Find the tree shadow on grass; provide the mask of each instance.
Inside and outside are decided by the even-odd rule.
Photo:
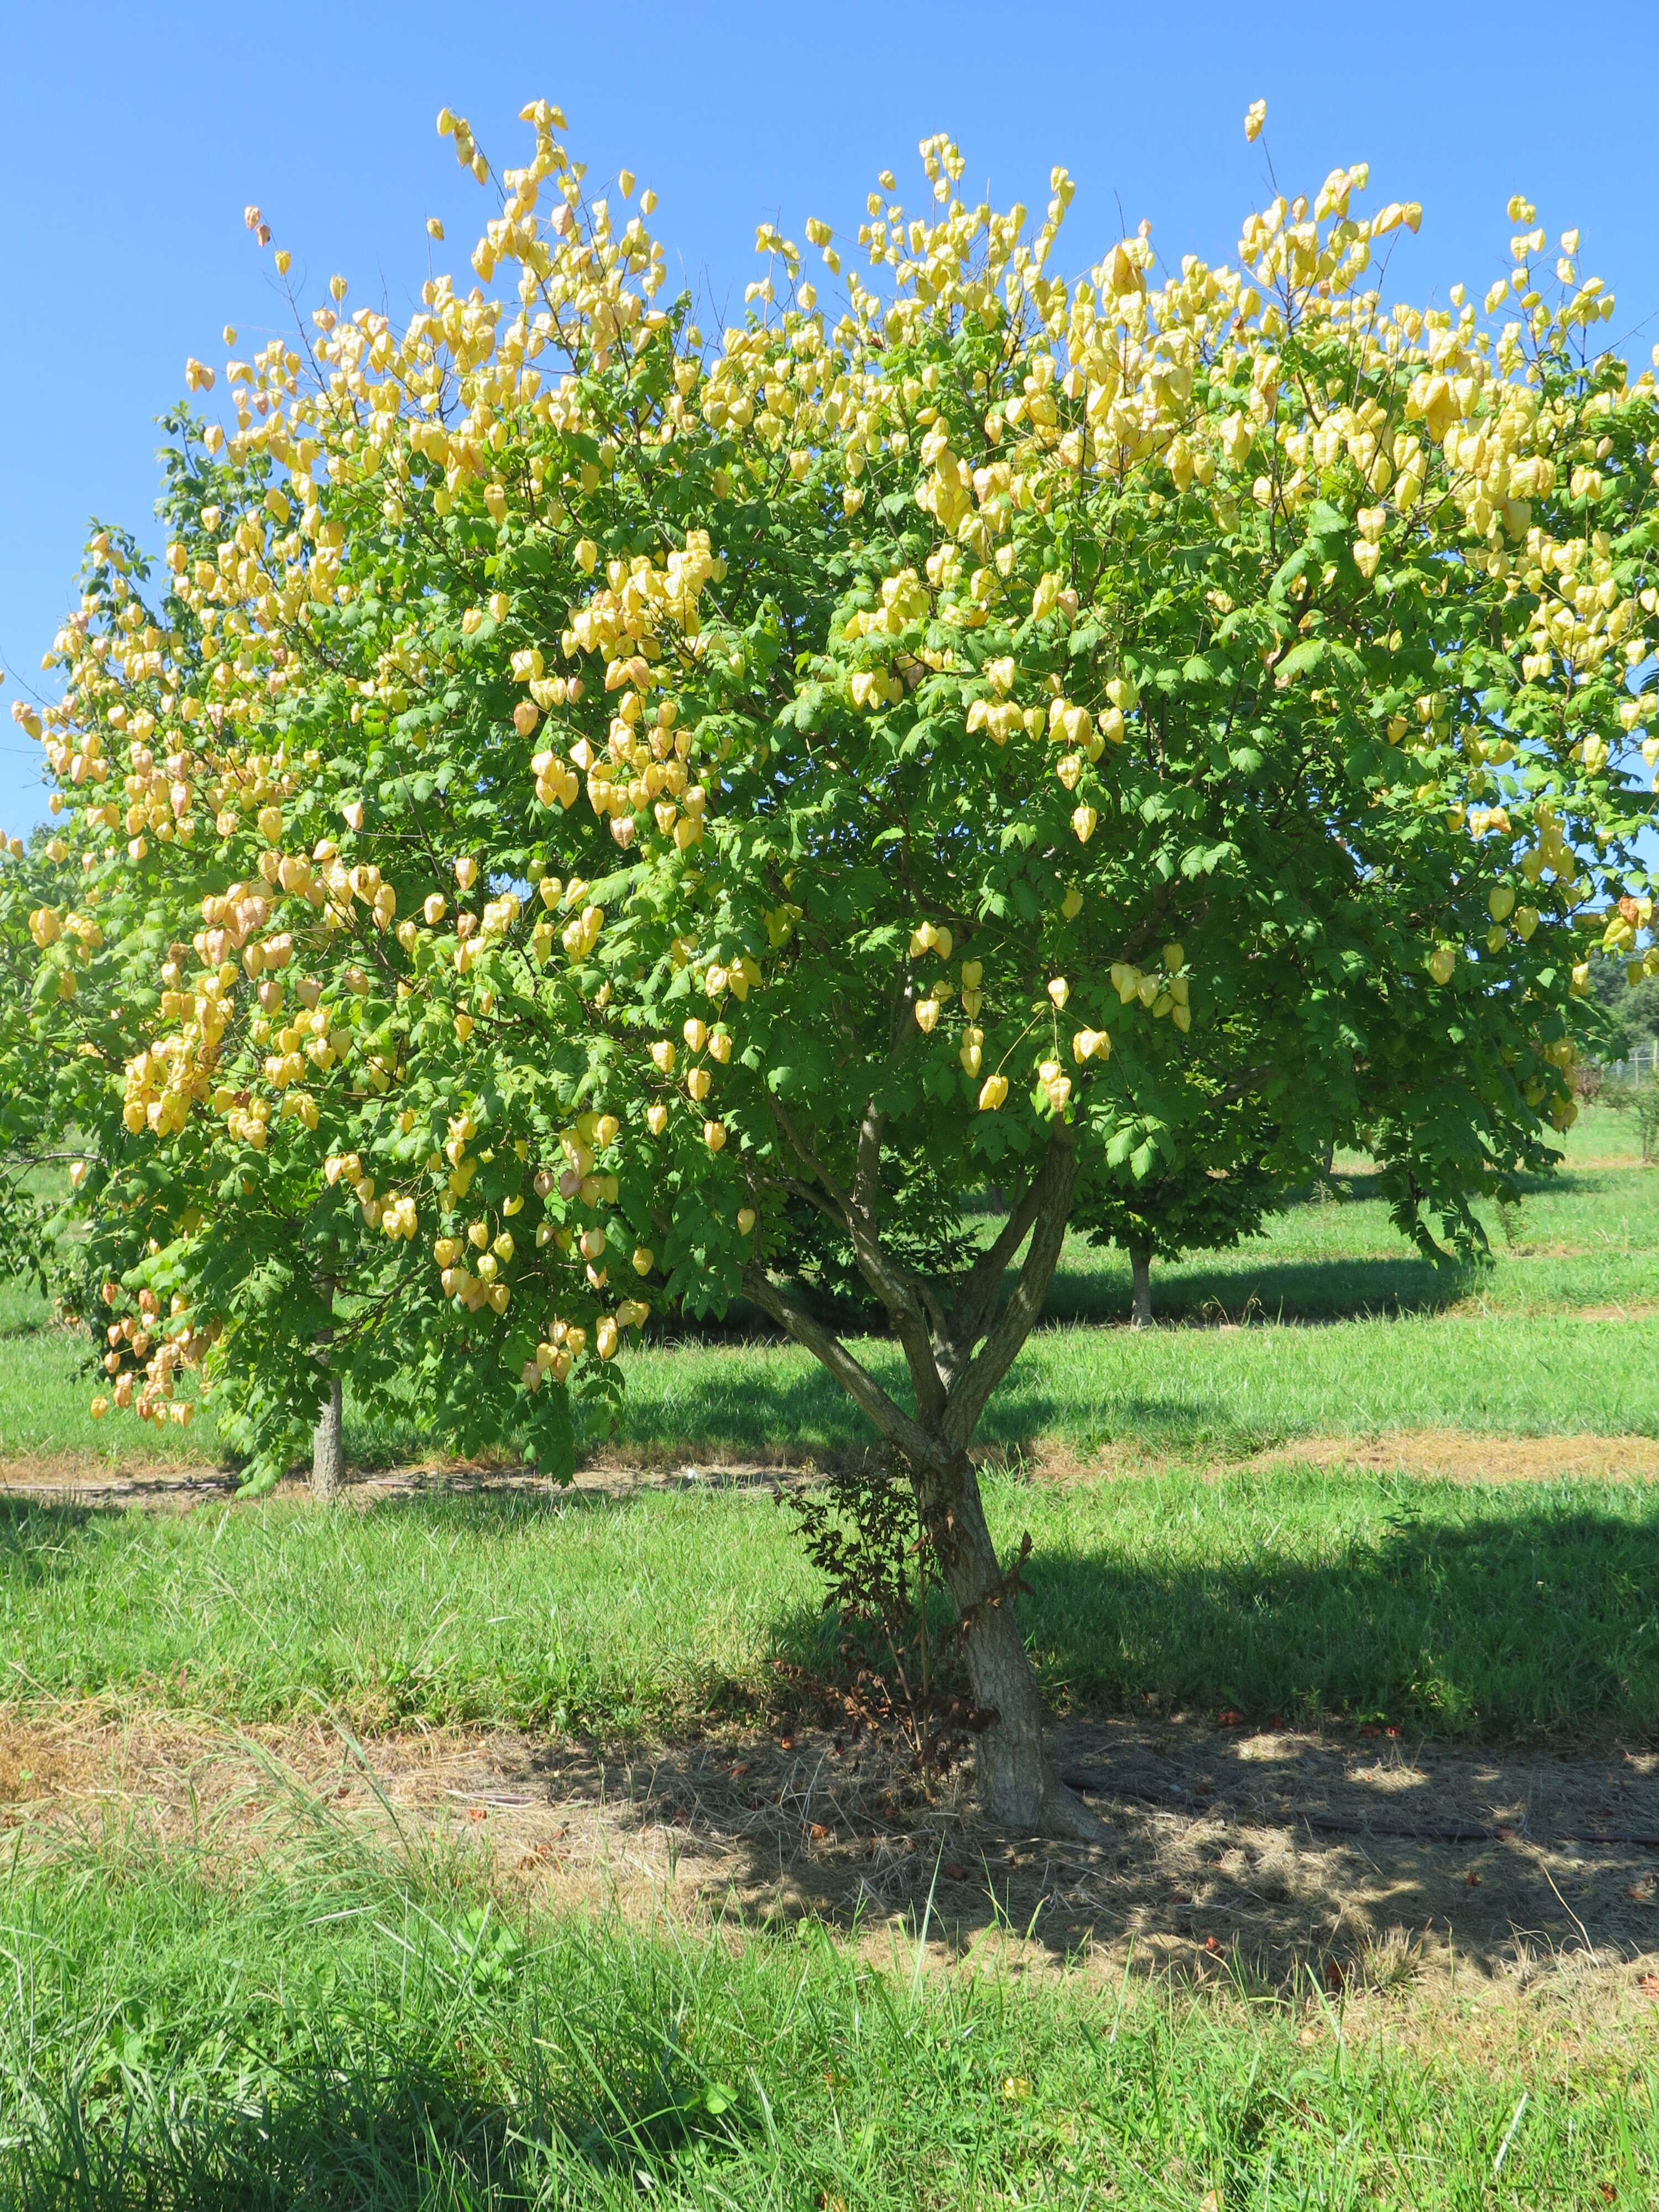
[[[486,2051],[463,2054],[464,2042],[486,2039],[489,2023],[466,2021],[451,2053],[408,2047],[398,2027],[380,2029],[368,2051],[320,2027],[311,2052],[268,2074],[257,2099],[227,2081],[222,2093],[174,2098],[164,2079],[64,2092],[36,2112],[13,2158],[13,2191],[0,2200],[41,2212],[164,2205],[191,2212],[242,2212],[248,2206],[307,2208],[512,2204],[636,2199],[640,2191],[672,2185],[686,2162],[711,2176],[744,2147],[750,2124],[679,2051],[663,2003],[647,2002],[606,2021],[611,2032],[586,2068],[564,2022],[552,2019],[517,2037],[513,2081],[495,2083]]]
[[[55,1501],[41,1504],[18,1495],[0,1495],[0,1589],[38,1587],[48,1581],[70,1556],[72,1540],[86,1530],[94,1519],[94,1508]]]
[[[700,1820],[745,1863],[742,1889],[835,1916],[934,1913],[967,1941],[992,1928],[1027,1929],[1061,1956],[1085,1939],[1156,1938],[1146,1961],[1248,1957],[1279,1982],[1300,1961],[1334,1958],[1342,1976],[1361,1975],[1389,1928],[1450,1932],[1457,1954],[1488,1972],[1512,1972],[1534,1946],[1631,1956],[1654,1948],[1651,1870],[1659,1840],[1659,1520],[1644,1498],[1624,1510],[1571,1504],[1436,1520],[1402,1511],[1373,1542],[1349,1541],[1312,1560],[1266,1547],[1211,1562],[1041,1547],[1028,1563],[1021,1620],[1052,1705],[1059,1762],[1106,1822],[1097,1850],[989,1835],[975,1821],[965,1774],[928,1787],[896,1777],[837,1710],[835,1626],[804,1607],[779,1621],[779,1651],[797,1680],[823,1683],[815,1717],[780,1731],[788,1759],[671,1745],[654,1759],[643,1813],[695,1835]],[[949,1624],[939,1620],[934,1650],[949,1650]]]
[[[1210,1559],[1103,1547],[1086,1552],[1039,1547],[1025,1571],[1032,1593],[1021,1612],[1050,1699],[1087,1710],[1234,1709],[1257,1721],[1276,1713],[1306,1721],[1386,1722],[1441,1737],[1659,1746],[1659,1518],[1646,1491],[1630,1491],[1601,1510],[1575,1500],[1495,1509],[1470,1493],[1431,1492],[1422,1506],[1403,1498],[1376,1540],[1334,1531],[1328,1556],[1313,1559],[1244,1542]]]
[[[1474,1272],[1404,1252],[1401,1256],[1244,1261],[1205,1267],[1184,1262],[1177,1268],[1154,1267],[1152,1284],[1158,1319],[1165,1323],[1330,1322],[1443,1311],[1468,1295]],[[1130,1307],[1129,1270],[1068,1268],[1062,1261],[1050,1290],[1045,1316],[1050,1322],[1127,1322]]]

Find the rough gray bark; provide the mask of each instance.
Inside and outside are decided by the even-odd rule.
[[[977,1714],[986,1722],[975,1739],[976,1794],[985,1817],[1006,1830],[1099,1840],[1100,1824],[1059,1779],[1043,1743],[1045,1718],[1036,1679],[1015,1616],[1019,1560],[1007,1576],[1000,1569],[971,1464],[963,1454],[943,1477],[931,1472],[914,1480],[919,1508],[963,1628],[963,1654]]]
[[[1133,1328],[1152,1328],[1154,1324],[1150,1279],[1151,1252],[1149,1246],[1135,1245],[1130,1248],[1132,1271],[1132,1308],[1130,1325]]]
[[[345,1476],[343,1442],[343,1390],[340,1378],[330,1376],[314,1428],[310,1486],[313,1502],[325,1505],[333,1501]]]
[[[744,1271],[744,1292],[832,1372],[906,1462],[921,1516],[963,1628],[963,1653],[976,1707],[985,1723],[976,1738],[976,1778],[982,1810],[1001,1827],[1098,1840],[1100,1824],[1060,1782],[1044,1749],[1042,1698],[1017,1622],[1018,1570],[1006,1577],[999,1567],[968,1448],[987,1402],[1040,1316],[1063,1242],[1076,1170],[1074,1133],[1056,1122],[1045,1158],[994,1247],[963,1277],[948,1285],[920,1277],[882,1249],[874,1220],[882,1121],[870,1111],[860,1133],[857,1188],[844,1192],[779,1110],[778,1125],[807,1174],[794,1188],[848,1224],[861,1270],[888,1308],[910,1373],[917,1410],[906,1413],[850,1352],[757,1262]],[[997,1288],[1028,1233],[1031,1242],[1012,1298],[1000,1315],[994,1312]]]

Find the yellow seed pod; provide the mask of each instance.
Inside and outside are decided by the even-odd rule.
[[[930,997],[917,1001],[914,1009],[915,1023],[925,1035],[931,1035],[937,1024],[941,1010],[939,1003],[936,999]]]
[[[635,1249],[632,1255],[631,1264],[637,1275],[644,1277],[649,1274],[654,1264],[654,1253],[651,1249],[641,1246]]]
[[[998,1073],[987,1078],[981,1090],[978,1106],[981,1111],[995,1111],[1005,1103],[1008,1093],[1008,1079]]]
[[[726,1142],[726,1132],[723,1123],[713,1120],[703,1122],[703,1139],[709,1150],[716,1153],[722,1149]]]
[[[683,1036],[689,1049],[695,1053],[702,1052],[707,1041],[708,1033],[707,1026],[699,1018],[692,1017],[684,1024]]]
[[[739,1209],[737,1218],[737,1226],[739,1236],[747,1238],[755,1226],[757,1217],[755,1209],[745,1206]]]
[[[1489,894],[1487,904],[1490,915],[1495,923],[1503,923],[1514,909],[1516,902],[1514,890],[1507,884],[1500,884],[1494,886]]]
[[[1048,985],[1048,994],[1056,1011],[1063,1011],[1069,997],[1069,982],[1064,976],[1051,978]]]
[[[646,1119],[650,1133],[654,1137],[660,1137],[665,1129],[668,1120],[668,1109],[661,1103],[654,1103],[647,1109]]]

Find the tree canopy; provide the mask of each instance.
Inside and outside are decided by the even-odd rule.
[[[1637,836],[1651,818],[1650,696],[1632,690],[1655,611],[1655,382],[1594,345],[1612,300],[1515,199],[1511,281],[1437,310],[1391,302],[1377,274],[1420,211],[1362,213],[1363,164],[1246,218],[1235,266],[1160,260],[1143,226],[1074,280],[1051,272],[1073,186],[1059,168],[1042,219],[963,202],[957,147],[925,141],[918,210],[884,173],[851,238],[808,222],[842,303],[825,310],[793,242],[763,223],[744,321],[712,345],[676,301],[632,176],[592,197],[556,109],[534,102],[526,164],[495,171],[461,120],[439,124],[496,200],[465,282],[435,275],[406,326],[331,297],[223,375],[234,421],[170,420],[162,573],[113,530],[93,538],[80,604],[54,641],[63,700],[19,719],[43,740],[62,821],[57,897],[35,908],[31,1036],[53,1041],[61,1122],[87,1133],[75,1203],[91,1222],[115,1405],[180,1418],[197,1378],[228,1395],[271,1467],[314,1414],[321,1367],[369,1394],[399,1385],[466,1439],[512,1433],[556,1472],[571,1462],[571,1402],[617,1388],[613,1357],[663,1297],[717,1310],[741,1291],[821,1358],[905,1460],[963,1620],[988,1803],[1009,1818],[1070,1818],[1040,1753],[1034,1690],[966,1455],[984,1405],[1037,1317],[1073,1207],[1158,1178],[1191,1132],[1271,1131],[1279,1158],[1307,1157],[1363,1122],[1401,1225],[1470,1243],[1475,1200],[1542,1164],[1573,1110],[1568,1079],[1594,951],[1654,968]],[[892,1398],[791,1286],[788,1221],[809,1207],[848,1244],[907,1355],[910,1402]],[[955,1237],[959,1201],[991,1181],[1010,1194],[1009,1216],[983,1249]],[[924,1193],[939,1261],[908,1231]]]

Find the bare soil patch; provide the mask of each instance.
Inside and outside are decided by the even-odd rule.
[[[1565,1435],[1509,1437],[1428,1428],[1370,1437],[1316,1437],[1296,1440],[1242,1463],[1254,1471],[1291,1464],[1366,1470],[1455,1482],[1528,1482],[1564,1479],[1628,1482],[1659,1480],[1659,1438],[1633,1434],[1617,1436]]]
[[[530,1904],[756,1925],[817,1916],[882,1952],[925,1938],[934,1964],[975,1960],[988,1943],[1030,1966],[1086,1960],[1103,1972],[1159,1972],[1257,1989],[1423,2002],[1554,1994],[1597,2014],[1652,2009],[1642,1980],[1659,1959],[1659,1756],[1631,1753],[1588,1759],[1161,1720],[1069,1723],[1056,1732],[1060,1764],[1103,1817],[1100,1844],[1086,1847],[992,1833],[975,1819],[965,1768],[926,1784],[887,1747],[814,1729],[775,1736],[730,1732],[665,1745],[598,1747],[501,1731],[398,1733],[360,1743],[326,1724],[231,1733],[160,1715],[119,1715],[74,1707],[46,1713],[0,1711],[0,1825],[7,1847],[46,1855],[131,1835],[242,1861],[318,1824],[404,1850],[430,1840],[483,1854],[496,1887]]]
[[[1526,1482],[1562,1479],[1627,1482],[1659,1480],[1659,1438],[1640,1435],[1502,1436],[1437,1428],[1373,1436],[1311,1436],[1237,1459],[1215,1459],[1202,1469],[1215,1479],[1291,1466],[1366,1471],[1455,1482]],[[65,1457],[0,1463],[0,1492],[37,1503],[178,1511],[235,1501],[240,1479],[235,1473],[204,1465],[129,1468]],[[635,1455],[599,1453],[576,1473],[574,1487],[586,1494],[623,1498],[645,1491],[798,1487],[831,1470],[834,1456],[775,1453],[763,1459],[644,1460]],[[391,1498],[431,1493],[465,1495],[501,1490],[544,1491],[547,1479],[520,1467],[436,1462],[428,1466],[364,1472],[350,1477],[343,1498],[362,1508]],[[1034,1481],[1065,1484],[1139,1474],[1170,1462],[1170,1455],[1126,1445],[1084,1460],[1061,1444],[1040,1441],[1014,1454],[994,1446],[975,1455],[982,1468],[1012,1472]],[[301,1502],[309,1492],[298,1474],[277,1485],[272,1496]]]

